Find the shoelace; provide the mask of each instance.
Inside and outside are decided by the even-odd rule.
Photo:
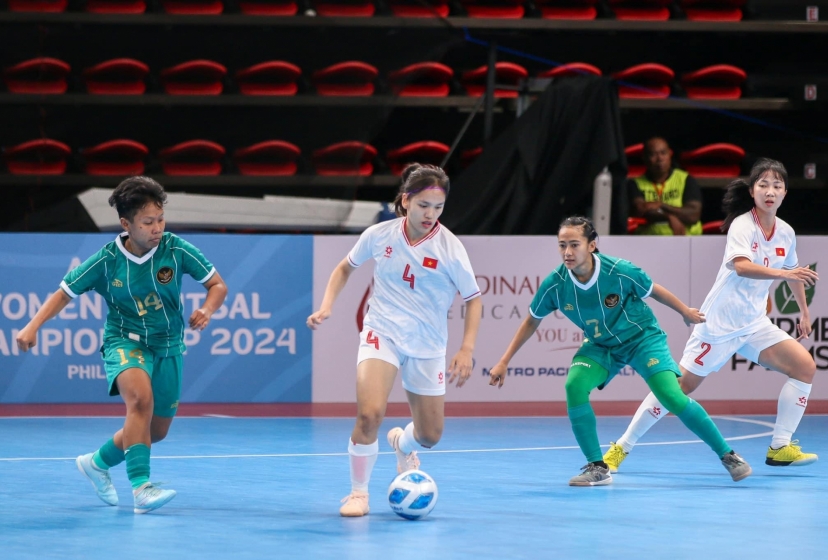
[[[341,503],[344,503],[348,501],[353,498],[354,499],[367,499],[367,494],[352,492],[352,493],[346,496],[342,499],[341,498]]]

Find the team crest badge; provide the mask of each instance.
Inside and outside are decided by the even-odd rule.
[[[156,278],[159,283],[166,285],[172,280],[173,276],[173,270],[169,267],[163,267],[156,273]]]
[[[613,308],[619,304],[620,300],[620,296],[617,294],[610,294],[605,298],[604,303],[607,308]]]

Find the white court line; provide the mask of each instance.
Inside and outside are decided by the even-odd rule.
[[[187,460],[192,459],[225,459],[248,458],[287,458],[310,457],[339,457],[348,456],[348,452],[338,452],[334,453],[291,453],[269,454],[242,454],[208,455],[162,456],[153,456],[152,460],[161,459]],[[565,450],[579,449],[579,446],[553,446],[551,447],[501,448],[454,450],[431,450],[418,452],[424,454],[491,453],[538,451]],[[49,461],[64,461],[75,460],[75,457],[20,457],[18,458],[0,458],[0,462]],[[712,416],[719,419],[752,424],[774,428],[773,423],[750,419],[724,416]],[[704,443],[700,440],[681,440],[677,441],[637,443],[638,446],[682,445]],[[766,432],[725,438],[726,441],[736,441],[766,437],[773,434],[773,430]],[[379,455],[390,455],[395,452],[380,452]],[[600,447],[609,447],[607,444]]]

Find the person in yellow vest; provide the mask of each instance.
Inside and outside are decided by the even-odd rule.
[[[642,235],[700,235],[702,231],[701,217],[702,203],[701,191],[697,181],[685,171],[672,166],[672,152],[666,140],[660,137],[653,137],[646,141],[644,147],[644,158],[647,168],[644,175],[629,180],[627,187],[630,199],[630,216],[647,219],[647,223],[639,226],[634,233]]]

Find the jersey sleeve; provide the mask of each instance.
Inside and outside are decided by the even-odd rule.
[[[642,299],[649,297],[651,294],[654,286],[654,282],[644,270],[628,261],[620,261],[616,268],[618,275],[630,285],[630,293]]]
[[[363,231],[355,245],[347,255],[348,261],[351,266],[357,268],[373,257],[373,246],[375,238],[376,226],[373,226]]]
[[[734,258],[740,257],[744,257],[751,261],[753,260],[751,245],[753,241],[753,228],[740,227],[741,224],[733,223],[730,228],[727,235],[727,240],[724,261],[730,269]]]
[[[183,271],[197,281],[202,284],[206,282],[215,274],[216,270],[212,263],[208,261],[201,251],[189,242],[179,237],[175,237],[175,249],[180,251]]]
[[[98,282],[106,277],[107,261],[112,255],[105,247],[90,257],[84,262],[67,273],[60,285],[60,287],[69,297],[73,299],[88,291],[93,290]]]
[[[703,198],[700,186],[696,179],[688,175],[686,179],[682,199],[682,204],[685,205],[691,201],[697,201],[701,202]]]
[[[451,278],[462,298],[466,301],[479,297],[481,293],[469,258],[464,246],[458,240],[454,249],[454,257],[451,268]]]
[[[637,182],[633,179],[627,179],[626,184],[626,190],[628,198],[629,203],[632,204],[635,199],[645,199],[644,195],[640,189]]]
[[[560,284],[560,278],[554,270],[541,284],[532,301],[529,307],[529,311],[532,316],[537,319],[542,319],[559,308],[559,303],[557,300],[558,295],[555,288]]]
[[[783,263],[783,269],[791,269],[795,268],[799,266],[799,262],[798,257],[796,250],[796,238],[792,236],[792,240],[785,260]]]

